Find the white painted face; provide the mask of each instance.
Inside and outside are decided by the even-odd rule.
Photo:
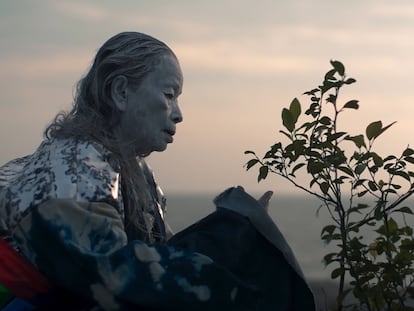
[[[183,121],[182,113],[179,108],[177,100],[182,91],[183,78],[179,64],[175,57],[171,55],[164,55],[156,66],[154,70],[148,73],[138,86],[128,83],[124,93],[125,98],[125,102],[117,106],[121,111],[120,125],[116,133],[120,142],[126,145],[135,155],[147,155],[154,151],[162,151],[166,149],[168,143],[172,143],[176,130],[176,124]]]

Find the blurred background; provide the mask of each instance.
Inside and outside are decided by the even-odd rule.
[[[178,128],[174,143],[164,152],[151,155],[149,161],[161,186],[170,197],[172,217],[178,230],[193,219],[185,218],[183,196],[203,196],[204,200],[189,205],[210,208],[213,196],[229,186],[240,184],[254,195],[269,189],[275,191],[273,215],[283,229],[300,228],[300,235],[290,239],[302,258],[308,254],[295,241],[303,239],[304,231],[316,226],[313,239],[319,241],[319,227],[313,220],[315,210],[305,213],[293,208],[287,215],[282,208],[294,204],[296,209],[304,201],[316,208],[318,204],[308,200],[295,202],[283,199],[298,194],[294,187],[273,176],[258,185],[255,170],[246,172],[242,165],[250,158],[242,153],[248,149],[263,153],[275,142],[284,139],[278,132],[281,126],[280,112],[297,96],[305,106],[306,98],[300,95],[320,84],[331,59],[343,61],[348,75],[356,79],[357,83],[347,88],[344,99],[360,99],[360,110],[347,112],[343,125],[345,129],[360,134],[371,121],[382,120],[384,124],[399,121],[380,138],[377,150],[387,153],[399,152],[412,143],[414,100],[413,76],[414,68],[414,2],[410,0],[350,0],[346,1],[324,0],[255,1],[247,0],[172,1],[134,0],[111,1],[107,0],[1,0],[0,6],[0,165],[16,157],[32,153],[40,142],[44,128],[59,110],[70,108],[75,84],[87,70],[96,51],[111,35],[128,30],[145,32],[166,42],[178,55],[184,74],[184,89],[180,101],[185,120]]]

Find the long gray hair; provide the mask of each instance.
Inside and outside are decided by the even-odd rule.
[[[155,65],[159,62],[162,55],[169,54],[175,56],[172,50],[164,43],[148,35],[137,32],[122,32],[108,39],[98,51],[91,67],[85,76],[78,82],[72,109],[68,112],[60,112],[44,132],[45,137],[68,137],[90,138],[101,143],[112,150],[113,128],[119,123],[119,113],[113,104],[111,96],[111,85],[115,77],[122,75],[128,78],[130,82],[138,85],[146,75],[154,69]]]
[[[120,142],[115,138],[113,131],[120,121],[120,112],[116,109],[111,96],[111,86],[114,78],[120,75],[127,77],[130,82],[138,86],[148,73],[152,71],[159,62],[162,56],[168,54],[176,57],[172,50],[164,43],[148,35],[137,32],[122,32],[112,37],[104,43],[97,53],[91,67],[85,76],[78,82],[72,109],[67,112],[60,112],[46,129],[44,135],[47,139],[56,138],[74,138],[84,140],[91,140],[103,145],[117,156],[121,164],[121,174],[123,185],[127,190],[127,197],[125,209],[126,227],[132,225],[140,230],[148,238],[147,226],[145,222],[145,215],[151,205],[152,200],[149,196],[148,186],[143,172],[139,168],[135,160],[123,158]]]

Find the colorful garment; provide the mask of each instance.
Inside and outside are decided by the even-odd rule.
[[[144,172],[152,204],[147,221],[157,240],[150,244],[131,237],[136,235],[126,231],[125,192],[122,188],[122,175],[116,158],[107,149],[96,143],[71,139],[51,139],[43,142],[33,155],[12,161],[0,168],[0,236],[35,269],[49,280],[51,286],[49,299],[33,299],[33,303],[49,304],[49,308],[57,303],[60,310],[85,310],[98,307],[104,310],[205,310],[267,310],[260,308],[261,291],[254,282],[242,279],[222,263],[214,261],[208,254],[203,254],[188,246],[166,242],[166,232],[164,224],[164,199],[143,159],[139,159],[139,167]]]
[[[4,305],[12,298],[13,294],[6,288],[2,285],[0,285],[0,306],[2,306]]]

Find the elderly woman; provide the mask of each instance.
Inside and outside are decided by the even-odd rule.
[[[164,216],[165,200],[144,160],[152,151],[162,151],[172,142],[177,126],[183,119],[177,100],[182,90],[183,78],[178,59],[167,45],[152,37],[138,32],[126,32],[113,36],[100,48],[88,73],[79,82],[73,107],[70,112],[59,114],[45,132],[45,139],[33,154],[10,162],[0,168],[0,248],[1,258],[0,285],[16,298],[11,302],[17,306],[20,297],[34,307],[61,310],[191,310],[266,310],[270,307],[281,306],[280,310],[304,310],[313,308],[313,299],[289,248],[263,208],[270,197],[267,193],[261,200],[257,201],[244,192],[242,188],[231,188],[216,199],[217,211],[198,223],[168,240],[169,232]],[[249,271],[246,260],[254,264],[256,270]],[[255,246],[259,253],[249,259]],[[289,283],[276,285],[284,280]]]

